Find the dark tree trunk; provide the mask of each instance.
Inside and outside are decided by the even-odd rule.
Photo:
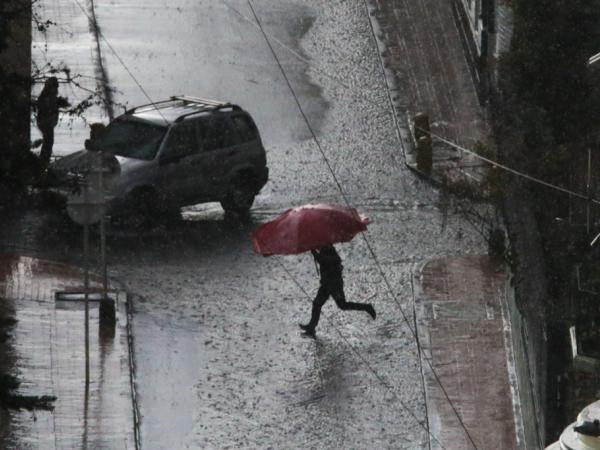
[[[0,10],[0,184],[4,184],[0,189],[0,205],[8,200],[14,194],[13,190],[18,190],[22,180],[23,161],[27,161],[27,154],[30,145],[31,83],[31,59],[32,27],[31,0],[3,0]]]

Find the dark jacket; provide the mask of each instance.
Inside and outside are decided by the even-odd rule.
[[[342,275],[343,267],[341,259],[336,251],[333,247],[325,247],[317,251],[312,250],[313,255],[319,266],[321,283],[325,283],[342,280]]]
[[[56,127],[58,120],[58,99],[57,92],[52,89],[48,89],[44,88],[37,101],[37,125],[42,130]]]
[[[58,96],[58,82],[56,77],[50,77],[46,82],[43,89],[38,98],[36,103],[37,109],[37,124],[39,129],[43,131],[52,129],[57,125],[59,114],[59,108],[62,108],[70,106],[68,101],[65,98]]]

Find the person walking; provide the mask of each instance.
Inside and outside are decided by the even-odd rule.
[[[51,77],[46,80],[44,87],[37,100],[37,124],[38,128],[42,134],[43,139],[42,146],[40,153],[40,159],[43,165],[47,167],[50,161],[54,140],[54,129],[58,122],[58,117],[59,107],[65,107],[70,105],[65,98],[58,96],[58,81],[56,77]]]
[[[318,265],[320,276],[320,286],[312,305],[312,312],[309,324],[300,324],[300,327],[306,335],[314,337],[316,328],[319,321],[321,310],[323,306],[331,295],[335,301],[337,306],[344,311],[348,310],[365,311],[375,320],[376,314],[374,307],[369,303],[365,303],[347,302],[345,298],[342,273],[343,269],[341,259],[334,247],[331,245],[323,247],[319,250],[312,250],[313,257]]]

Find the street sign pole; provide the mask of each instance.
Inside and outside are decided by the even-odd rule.
[[[104,213],[100,219],[100,232],[101,254],[101,263],[102,267],[103,283],[102,299],[100,303],[100,326],[108,330],[113,329],[116,323],[116,312],[115,301],[108,297],[108,280],[107,273],[106,250],[106,237],[105,216]],[[104,197],[105,183],[104,175],[105,167],[105,155],[101,150],[100,155],[100,165],[98,177],[99,181],[99,187]]]
[[[104,201],[103,194],[94,189],[90,184],[89,175],[92,173],[89,160],[88,165],[87,175],[82,186],[83,190],[82,195],[78,194],[70,197],[67,202],[67,211],[69,215],[74,221],[83,225],[84,280],[84,292],[85,314],[84,322],[85,330],[85,380],[86,392],[89,388],[90,376],[90,353],[89,330],[89,225],[97,222],[104,213]]]
[[[104,218],[106,207],[106,188],[117,180],[120,173],[120,166],[118,161],[115,157],[105,160],[104,152],[99,154],[89,151],[86,156],[86,168],[83,186],[83,194],[79,192],[71,194],[67,201],[67,212],[73,221],[83,225],[84,267],[85,336],[85,379],[86,393],[89,388],[90,378],[89,308],[90,295],[89,288],[89,226],[100,221],[101,247],[101,257],[103,277],[102,294],[100,305],[100,332],[105,328],[114,332],[116,317],[114,300],[108,297],[108,287],[106,257],[106,236]],[[106,169],[106,178],[104,173]]]
[[[85,377],[86,393],[89,386],[90,378],[89,331],[89,224],[84,223],[84,266],[84,287],[85,309]],[[88,199],[88,190],[86,185],[84,188],[84,201],[87,205]]]
[[[101,260],[103,275],[103,301],[107,301],[107,276],[106,253],[105,222],[105,218],[104,213],[100,220],[101,253]],[[101,150],[100,155],[101,164],[100,162],[99,184],[104,194],[104,181],[103,177],[104,167],[104,154]]]

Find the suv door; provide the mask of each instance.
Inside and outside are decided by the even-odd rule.
[[[239,150],[239,143],[237,135],[232,125],[229,114],[223,113],[215,113],[202,118],[198,122],[198,128],[199,138],[202,143],[204,157],[203,161],[210,174],[208,178],[210,185],[205,190],[210,193],[211,200],[218,200],[226,193],[227,187],[227,176],[232,165],[231,161],[235,156]]]
[[[197,130],[194,123],[188,120],[178,124],[172,127],[167,138],[164,146],[159,156],[159,165],[158,188],[165,195],[173,202],[180,206],[187,204],[190,193],[195,191],[196,177],[195,168],[192,163],[196,155],[200,154],[202,150],[197,134]]]

